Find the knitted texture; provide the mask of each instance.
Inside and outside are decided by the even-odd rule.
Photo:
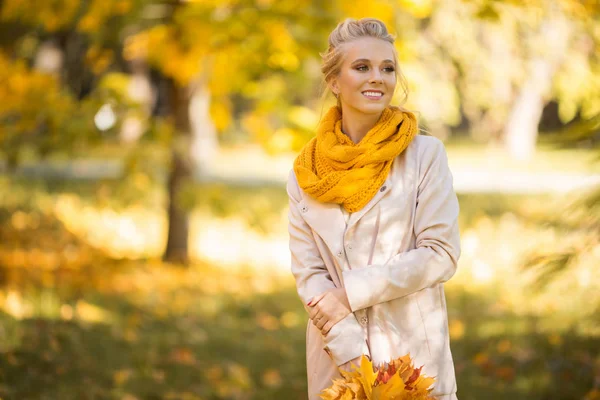
[[[393,160],[404,151],[417,133],[417,121],[413,114],[392,106],[387,107],[376,124],[359,143],[355,144],[341,129],[341,110],[334,105],[324,116],[317,129],[316,136],[306,144],[294,162],[294,170],[299,186],[310,196],[321,202],[341,204],[347,212],[356,212],[365,206],[373,197],[388,176]]]

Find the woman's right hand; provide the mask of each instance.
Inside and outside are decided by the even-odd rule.
[[[350,307],[344,287],[335,289],[331,289],[320,295],[316,296],[307,304],[310,308],[309,313],[310,318],[315,326],[320,330],[323,335],[326,335],[335,324],[351,313]]]

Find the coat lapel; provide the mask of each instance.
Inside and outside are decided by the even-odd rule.
[[[356,223],[384,197],[391,189],[392,180],[389,174],[384,183],[371,200],[360,210],[351,214],[349,221],[347,226],[339,204],[333,203],[323,203],[316,200],[305,194],[299,206],[305,220],[318,235],[322,238],[329,248],[334,254],[342,249],[344,233]]]
[[[342,212],[339,205],[335,203],[322,203],[312,198],[305,193],[299,206],[305,220],[318,235],[322,238],[333,254],[335,254],[342,249],[343,234],[346,228],[346,223]]]

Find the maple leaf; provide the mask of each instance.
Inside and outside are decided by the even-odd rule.
[[[373,390],[373,395],[372,400],[384,400],[405,399],[403,397],[406,393],[405,385],[401,377],[397,374],[392,376],[383,384],[376,386]]]
[[[379,368],[375,368],[369,358],[363,355],[359,366],[353,365],[353,371],[340,370],[342,378],[333,380],[333,385],[321,392],[321,399],[326,400],[427,400],[434,399],[430,395],[432,385],[435,379],[421,374],[423,366],[414,369],[409,355],[405,355],[380,366]]]

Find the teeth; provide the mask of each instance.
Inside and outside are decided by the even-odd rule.
[[[367,96],[378,97],[382,96],[382,93],[376,92],[365,92],[363,93]]]

